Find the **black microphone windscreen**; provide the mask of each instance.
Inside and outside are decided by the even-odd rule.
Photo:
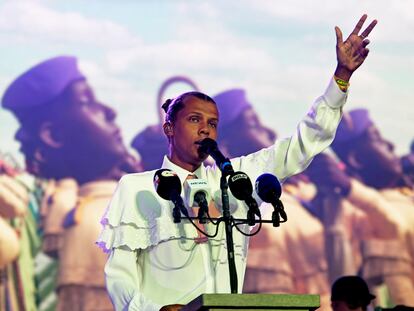
[[[206,138],[199,142],[200,147],[199,148],[200,151],[207,154],[210,154],[211,151],[217,149],[217,142],[214,140],[210,138]]]
[[[271,174],[266,173],[261,175],[257,178],[255,185],[255,188],[256,192],[261,199],[265,202],[270,203],[276,199],[279,199],[281,195],[282,191],[281,185],[277,177]]]
[[[172,200],[174,194],[180,194],[182,186],[179,178],[176,173],[168,169],[160,169],[155,172],[153,182],[154,182],[154,186],[158,195],[162,198],[166,200]]]
[[[231,191],[235,198],[239,200],[245,200],[250,198],[253,191],[253,187],[249,177],[248,176],[248,175],[242,172],[238,171],[231,174],[229,178],[228,184]]]

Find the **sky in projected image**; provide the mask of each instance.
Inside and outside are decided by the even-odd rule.
[[[379,22],[371,35],[370,54],[367,60],[351,80],[351,89],[346,109],[367,107],[386,137],[396,144],[398,154],[406,152],[413,137],[414,97],[412,90],[414,79],[414,38],[411,33],[414,28],[414,3],[410,1],[256,1],[108,1],[73,1],[0,1],[0,45],[2,60],[0,64],[0,89],[1,95],[9,83],[20,73],[41,60],[61,54],[78,56],[82,70],[86,73],[100,100],[116,109],[125,140],[129,144],[134,135],[147,126],[158,123],[156,100],[158,89],[164,80],[174,75],[183,75],[192,79],[202,91],[212,95],[229,88],[238,87],[246,89],[249,98],[265,123],[275,129],[281,137],[289,135],[315,98],[321,95],[333,73],[336,63],[334,26],[338,25],[347,36],[361,15],[367,12],[369,22],[375,17]],[[18,125],[10,113],[0,110],[0,151],[7,151],[19,157],[18,146],[13,137]],[[168,97],[188,89],[182,84],[168,90]]]

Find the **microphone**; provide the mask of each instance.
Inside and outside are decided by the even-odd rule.
[[[215,160],[216,164],[219,168],[226,176],[234,172],[230,160],[223,155],[219,149],[216,141],[210,138],[206,138],[201,141],[196,143],[200,145],[199,149],[199,153],[200,152],[207,154],[208,154]]]
[[[154,186],[157,193],[160,197],[166,200],[174,202],[173,215],[174,223],[179,223],[181,220],[181,215],[180,210],[185,216],[189,217],[188,212],[180,195],[182,187],[181,182],[179,178],[176,173],[168,169],[160,169],[155,172],[153,180]]]
[[[206,214],[208,214],[208,204],[211,199],[210,192],[210,188],[207,181],[203,179],[187,179],[184,184],[184,188],[185,198],[187,206],[192,207],[195,201],[199,208],[198,213],[198,217],[199,223],[206,223]]]
[[[261,217],[260,211],[258,205],[256,201],[252,196],[253,191],[253,187],[250,178],[243,172],[239,171],[237,172],[233,172],[229,177],[229,182],[228,180],[229,187],[232,193],[236,199],[241,200],[245,202],[249,208],[248,215],[247,213],[248,224],[252,227],[255,223],[255,215]]]
[[[255,188],[256,192],[261,199],[265,202],[273,204],[274,210],[272,216],[272,222],[274,227],[280,226],[280,216],[284,222],[288,221],[287,220],[287,215],[285,211],[282,203],[279,198],[281,197],[282,189],[280,183],[276,176],[266,173],[258,177],[255,183]]]

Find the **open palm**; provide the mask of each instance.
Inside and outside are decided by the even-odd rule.
[[[358,22],[354,29],[345,41],[343,41],[343,37],[341,29],[339,27],[335,27],[337,42],[336,50],[337,54],[338,67],[340,67],[342,71],[348,71],[349,76],[363,63],[367,56],[369,52],[367,46],[370,42],[366,37],[368,36],[378,22],[376,20],[372,21],[368,27],[360,34],[359,33],[364,23],[367,18],[367,15],[363,15]]]

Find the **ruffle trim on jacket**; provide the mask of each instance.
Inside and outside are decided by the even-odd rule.
[[[159,219],[157,222],[141,228],[134,223],[126,223],[121,221],[119,224],[111,224],[111,222],[104,218],[103,223],[104,227],[96,243],[104,252],[108,252],[114,248],[121,248],[125,247],[130,250],[145,249],[158,244],[161,242],[173,239],[186,238],[192,239],[197,237],[196,230],[191,224],[183,224],[185,223],[175,224],[172,219],[165,217]]]
[[[157,194],[153,191],[152,172],[147,172],[140,174],[134,174],[126,175],[121,179],[108,207],[101,221],[103,228],[101,233],[96,243],[104,252],[108,252],[115,248],[125,248],[132,251],[140,249],[146,249],[166,241],[176,239],[188,239],[195,240],[198,236],[198,232],[194,226],[187,220],[183,218],[180,223],[174,223],[172,215],[172,203],[159,198]],[[247,239],[234,237],[235,256],[240,256],[245,257],[247,250]],[[217,243],[225,246],[225,234],[222,232],[210,242],[214,245]],[[244,209],[239,209],[233,213],[236,218],[243,217],[245,213]],[[219,226],[224,228],[224,222]],[[239,234],[234,229],[234,235]],[[149,179],[147,175],[152,176]],[[248,232],[248,228],[244,229]]]

